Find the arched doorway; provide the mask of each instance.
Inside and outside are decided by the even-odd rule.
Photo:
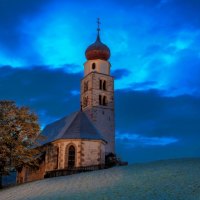
[[[68,149],[68,168],[72,168],[75,167],[75,148],[72,144]]]

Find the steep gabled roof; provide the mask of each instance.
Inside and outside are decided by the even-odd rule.
[[[89,139],[100,140],[104,140],[100,133],[99,132],[94,126],[88,118],[84,112],[80,111],[78,112],[72,113],[72,114],[59,120],[52,123],[46,126],[42,132],[42,135],[46,136],[47,138],[45,141],[45,143],[51,142],[60,139]]]

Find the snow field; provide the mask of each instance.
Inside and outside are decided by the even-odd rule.
[[[175,160],[161,161],[145,164],[138,164],[122,167],[117,167],[109,169],[90,172],[67,176],[52,178],[16,186],[0,191],[0,199],[3,200],[48,200],[57,200],[55,199],[64,200],[130,200],[200,200],[200,159],[184,159],[180,160]]]

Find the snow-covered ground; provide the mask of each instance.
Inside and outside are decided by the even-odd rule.
[[[57,199],[62,200],[113,200],[124,200],[128,199],[133,200],[200,200],[200,159],[184,159],[180,160],[161,161],[145,164],[138,164],[122,167],[117,167],[105,170],[84,173],[68,176],[47,179],[17,186],[0,191],[0,200],[30,200],[35,199],[39,200],[44,199],[53,200]]]

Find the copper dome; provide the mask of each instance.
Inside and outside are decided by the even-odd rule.
[[[101,42],[100,38],[99,33],[98,33],[96,41],[86,49],[85,54],[85,55],[87,59],[87,60],[91,60],[98,59],[105,60],[107,61],[110,57],[110,50],[106,45]]]

